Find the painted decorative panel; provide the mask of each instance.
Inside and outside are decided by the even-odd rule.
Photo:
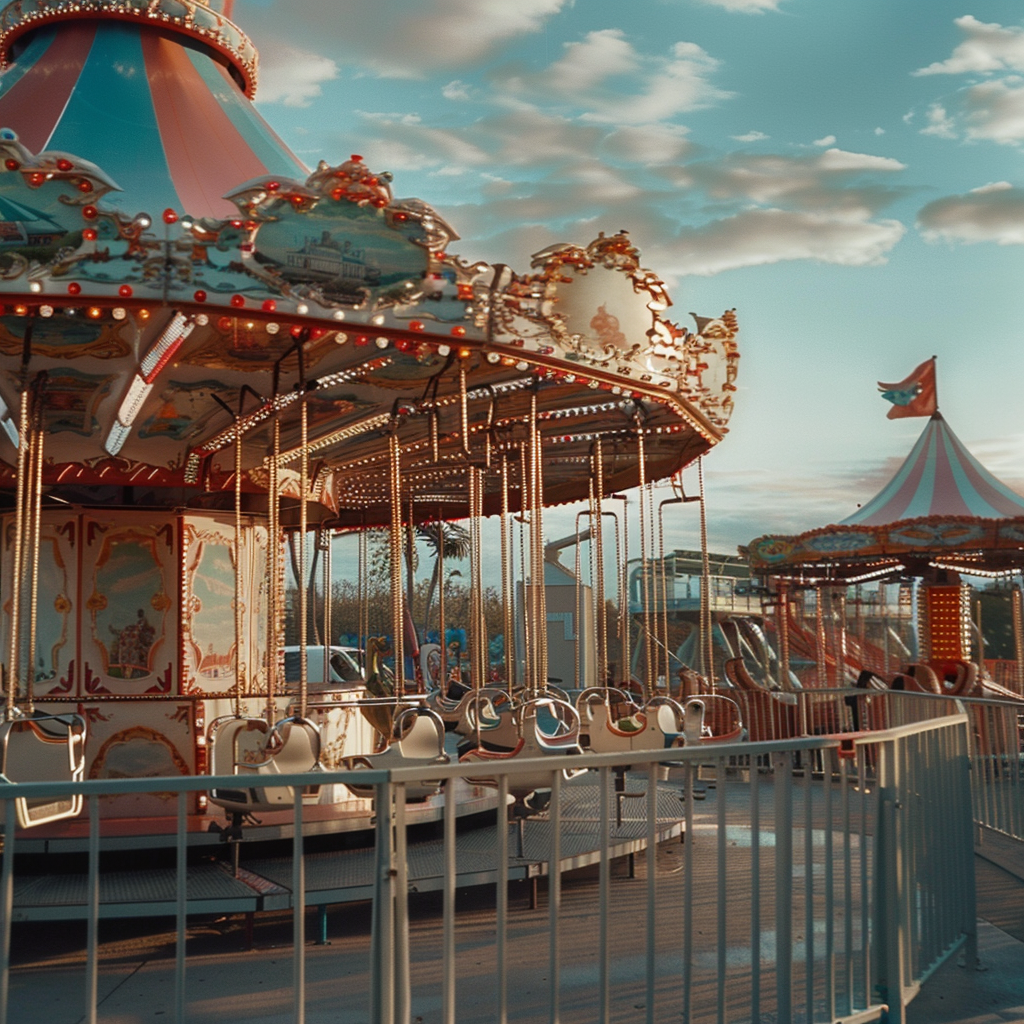
[[[83,516],[82,634],[84,695],[119,694],[168,694],[176,692],[177,644],[176,614],[177,577],[176,524],[165,516],[116,511],[102,517],[91,515]]]
[[[235,534],[233,517],[189,516],[183,522],[183,684],[188,693],[227,693],[236,687],[236,669],[240,659],[244,693],[264,692],[266,687],[266,609],[268,581],[266,567],[266,529],[246,516],[243,520],[241,551],[243,584],[242,601],[241,659],[236,658],[235,593]]]
[[[208,517],[186,519],[183,524],[183,565],[184,569],[182,634],[183,640],[183,684],[189,692],[227,692],[235,686],[236,676],[234,604],[234,534],[233,523]]]
[[[186,776],[194,773],[193,705],[189,702],[143,700],[122,702],[98,701],[92,704],[86,700],[78,708],[86,718],[88,731],[85,777],[91,779],[147,778]],[[104,817],[169,816],[176,814],[175,798],[171,793],[154,793],[101,798],[101,813]]]

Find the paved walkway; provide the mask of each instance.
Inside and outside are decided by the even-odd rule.
[[[979,857],[975,859],[979,922],[979,951],[982,970],[976,971],[959,965],[955,959],[943,965],[926,983],[908,1009],[907,1024],[1005,1024],[1009,1022],[1024,1022],[1024,882]]]

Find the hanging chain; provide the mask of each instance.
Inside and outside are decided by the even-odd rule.
[[[598,631],[598,668],[597,685],[602,686],[608,684],[608,636],[605,591],[604,563],[603,524],[604,478],[602,440],[597,438],[593,458],[594,500],[594,525],[592,531],[592,547],[595,557],[595,596],[596,614],[595,621]]]
[[[31,714],[34,710],[34,688],[36,675],[39,575],[43,475],[44,435],[42,420],[42,391],[36,390],[36,405],[33,411],[34,435],[32,442],[34,461],[32,472],[31,515],[31,526],[29,542],[29,555],[31,559],[29,617],[29,660],[26,679],[26,710]]]
[[[637,440],[638,480],[639,500],[640,556],[643,610],[642,611],[642,625],[644,649],[645,677],[642,682],[643,693],[646,698],[653,696],[652,671],[652,650],[650,620],[650,567],[648,563],[647,530],[647,501],[649,496],[646,475],[646,457],[643,427],[638,423]]]
[[[400,444],[396,427],[390,435],[390,508],[391,514],[390,553],[392,622],[395,692],[399,697],[404,696],[404,634],[402,568],[402,542],[401,473]]]
[[[242,434],[240,422],[236,418],[236,432],[234,459],[234,610],[235,670],[234,703],[235,715],[241,718],[244,683],[244,666],[242,656],[244,626],[243,609],[243,596],[244,576],[242,562],[243,549],[242,538],[242,473],[243,457]]]
[[[531,493],[528,464],[525,444],[520,443],[520,520],[519,535],[520,577],[523,581],[523,610],[522,614],[524,638],[524,688],[529,689],[535,687],[536,667],[533,639],[533,578],[529,572],[526,550],[526,539],[529,497]]]
[[[709,684],[713,693],[717,690],[714,660],[714,642],[712,626],[710,563],[708,547],[706,504],[703,465],[703,455],[698,460],[699,501],[700,509],[700,537],[702,562],[700,632],[702,659],[702,673]]]
[[[514,659],[513,655],[514,637],[513,597],[510,559],[509,482],[509,471],[507,455],[503,453],[501,467],[501,508],[500,519],[501,541],[502,602],[503,610],[505,683],[510,690],[514,684]]]
[[[1022,609],[1022,589],[1020,584],[1014,584],[1011,593],[1012,628],[1014,641],[1017,692],[1024,695],[1024,609]]]
[[[18,449],[14,524],[15,530],[12,573],[10,647],[6,699],[6,717],[8,721],[15,717],[17,700],[20,689],[20,627],[22,590],[24,577],[23,563],[25,539],[25,519],[28,488],[27,472],[31,442],[30,407],[32,401],[30,389],[27,385],[22,389],[19,416],[19,440]]]
[[[323,597],[324,603],[323,640],[325,650],[324,663],[324,682],[326,686],[330,681],[330,671],[329,667],[333,628],[332,618],[333,604],[333,588],[332,584],[333,568],[333,536],[329,530],[322,528]]]
[[[308,404],[303,398],[300,408],[300,497],[298,570],[299,610],[300,682],[299,718],[306,718],[308,697],[308,660],[307,653],[308,615],[308,592],[306,578],[307,567],[306,546],[308,523],[309,459],[308,434]]]
[[[542,437],[538,423],[538,408],[537,391],[532,392],[530,419],[532,488],[531,493],[531,535],[533,556],[535,603],[536,612],[534,630],[537,653],[537,682],[540,688],[546,691],[548,683],[548,665],[543,533],[543,470]]]
[[[463,452],[468,455],[470,451],[467,376],[467,369],[464,361],[460,366],[459,377],[460,401],[460,421]]]
[[[268,596],[267,663],[267,720],[272,725],[276,717],[276,698],[280,649],[280,633],[281,613],[284,606],[281,575],[282,571],[279,501],[279,462],[281,441],[280,420],[275,414],[272,431],[272,449],[268,475],[268,500],[267,557],[270,580]]]
[[[368,533],[364,521],[363,528],[359,531],[358,540],[357,591],[358,609],[357,643],[364,655],[367,648],[369,625],[368,592],[369,588],[368,574],[369,570],[368,559]]]
[[[816,600],[815,623],[815,651],[817,663],[817,686],[822,687],[828,686],[827,650],[824,623],[823,601],[824,589],[820,584],[815,589]]]

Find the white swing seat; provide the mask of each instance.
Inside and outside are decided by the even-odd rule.
[[[366,756],[357,756],[344,759],[345,768],[356,771],[368,769],[381,770],[406,767],[425,767],[449,763],[450,759],[444,749],[445,737],[444,722],[436,712],[426,707],[407,707],[396,717],[395,733],[398,737],[382,753]],[[421,800],[438,793],[441,780],[423,780],[416,783],[406,783],[406,801]],[[349,782],[347,787],[356,795],[362,797],[375,797],[375,786]]]
[[[271,727],[264,719],[231,716],[215,720],[210,727],[208,737],[210,775],[232,775],[251,779],[254,784],[211,790],[209,800],[228,811],[245,814],[283,810],[295,805],[294,787],[268,785],[269,777],[285,774],[300,774],[320,771],[320,733],[318,727],[307,719],[296,717],[284,718]],[[315,804],[319,799],[319,786],[315,784],[302,788],[302,803]],[[256,778],[266,780],[255,785]]]
[[[504,690],[488,687],[472,691],[464,696],[459,703],[463,713],[455,730],[459,735],[475,738],[479,726],[480,742],[485,748],[499,752],[507,752],[516,748],[520,737],[520,730],[511,696]]]
[[[37,713],[5,722],[0,727],[0,777],[7,783],[47,782],[77,782],[83,779],[85,742],[87,730],[85,719],[75,713],[62,715]],[[79,815],[83,807],[83,796],[79,794],[32,798],[15,798],[17,820],[20,827],[28,828]]]
[[[509,751],[496,751],[483,747],[472,748],[461,755],[460,762],[497,765],[517,758],[521,760],[582,753],[579,746],[580,720],[576,709],[566,702],[552,698],[537,698],[526,702],[515,709],[514,716],[519,733],[515,748]],[[551,788],[552,770],[541,771],[508,775],[508,790],[518,807],[525,805],[531,794]],[[470,783],[495,788],[499,787],[499,778],[495,775],[469,778]],[[569,779],[581,770],[563,770],[563,777]]]

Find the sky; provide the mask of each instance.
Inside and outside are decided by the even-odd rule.
[[[1024,174],[1024,8],[1008,0],[379,0],[236,0],[234,18],[261,50],[258,108],[305,164],[337,163],[358,152],[375,171],[392,171],[396,196],[421,198],[437,209],[462,237],[448,251],[529,272],[530,255],[555,242],[589,243],[598,233],[628,229],[647,266],[669,283],[677,323],[737,308],[741,362],[730,433],[704,460],[710,548],[728,554],[760,534],[800,532],[843,519],[875,494],[909,452],[926,420],[888,420],[876,382],[901,380],[929,356],[937,355],[939,407],[958,437],[1000,479],[1024,492]],[[666,546],[697,547],[697,515],[688,509],[666,524]],[[566,509],[546,516],[548,538],[572,532],[574,511]]]

